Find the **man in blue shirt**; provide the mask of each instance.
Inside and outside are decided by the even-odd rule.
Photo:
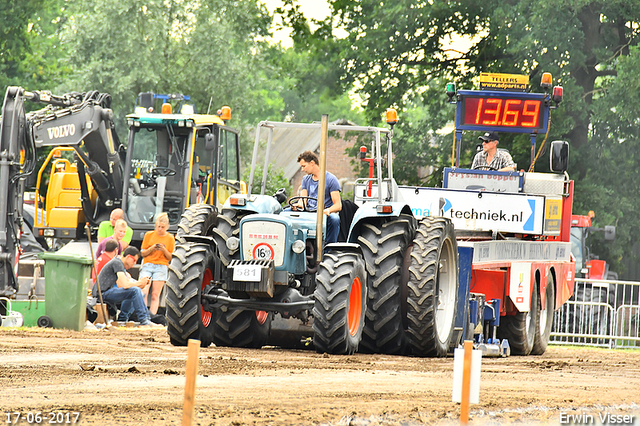
[[[327,228],[326,243],[332,243],[337,242],[340,226],[340,218],[338,213],[342,208],[340,193],[341,189],[338,179],[331,172],[326,172],[325,185],[324,213],[327,217]],[[319,173],[320,173],[319,161],[317,155],[310,151],[306,151],[299,155],[297,160],[300,165],[303,172],[307,174],[302,181],[300,196],[318,198]],[[312,209],[318,208],[316,200],[307,200],[307,208]],[[298,206],[303,207],[302,199]]]

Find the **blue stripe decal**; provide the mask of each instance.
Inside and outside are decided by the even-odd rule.
[[[536,200],[530,199],[528,201],[531,209],[531,213],[526,222],[524,223],[523,228],[524,231],[533,231],[534,229],[534,220],[535,208]]]

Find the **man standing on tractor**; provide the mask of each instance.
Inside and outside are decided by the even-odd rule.
[[[478,138],[482,141],[483,150],[477,153],[472,164],[472,169],[488,169],[500,171],[516,171],[516,165],[508,151],[496,148],[499,142],[499,136],[497,132],[488,132]]]
[[[337,242],[340,229],[340,218],[338,212],[342,211],[342,206],[340,194],[341,188],[338,180],[335,175],[327,171],[326,174],[325,186],[324,213],[327,217],[327,228],[326,243],[333,243]],[[310,200],[301,199],[299,202],[299,209],[304,209],[304,202],[307,202],[307,209],[313,209],[317,208],[318,189],[320,168],[318,158],[316,154],[310,151],[305,151],[299,155],[297,160],[300,165],[303,172],[307,174],[302,181],[302,188],[299,196],[315,198],[315,200]]]

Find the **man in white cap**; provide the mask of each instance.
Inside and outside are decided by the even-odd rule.
[[[496,148],[499,142],[499,136],[497,132],[488,132],[478,138],[483,142],[483,150],[477,153],[472,164],[472,169],[488,169],[502,171],[516,171],[516,165],[508,151]]]

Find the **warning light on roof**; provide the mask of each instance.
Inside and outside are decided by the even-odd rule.
[[[218,114],[223,121],[229,121],[231,118],[231,108],[228,106],[224,106],[219,110],[219,114]]]
[[[552,99],[556,104],[558,104],[562,101],[563,97],[563,88],[560,86],[556,86],[553,88]]]
[[[161,110],[162,114],[171,114],[172,112],[172,107],[170,103],[164,103],[162,104],[162,108]]]
[[[360,149],[360,157],[361,159],[365,159],[366,158],[367,150],[366,146],[361,146]]]
[[[548,90],[552,85],[552,77],[551,73],[546,72],[542,74],[541,85],[541,87],[546,90]]]
[[[386,112],[386,122],[390,125],[394,125],[397,123],[398,119],[397,112],[396,110],[392,108],[388,108]]]
[[[449,99],[449,102],[451,102],[455,93],[456,89],[455,88],[455,83],[447,83],[446,88],[446,93]]]

